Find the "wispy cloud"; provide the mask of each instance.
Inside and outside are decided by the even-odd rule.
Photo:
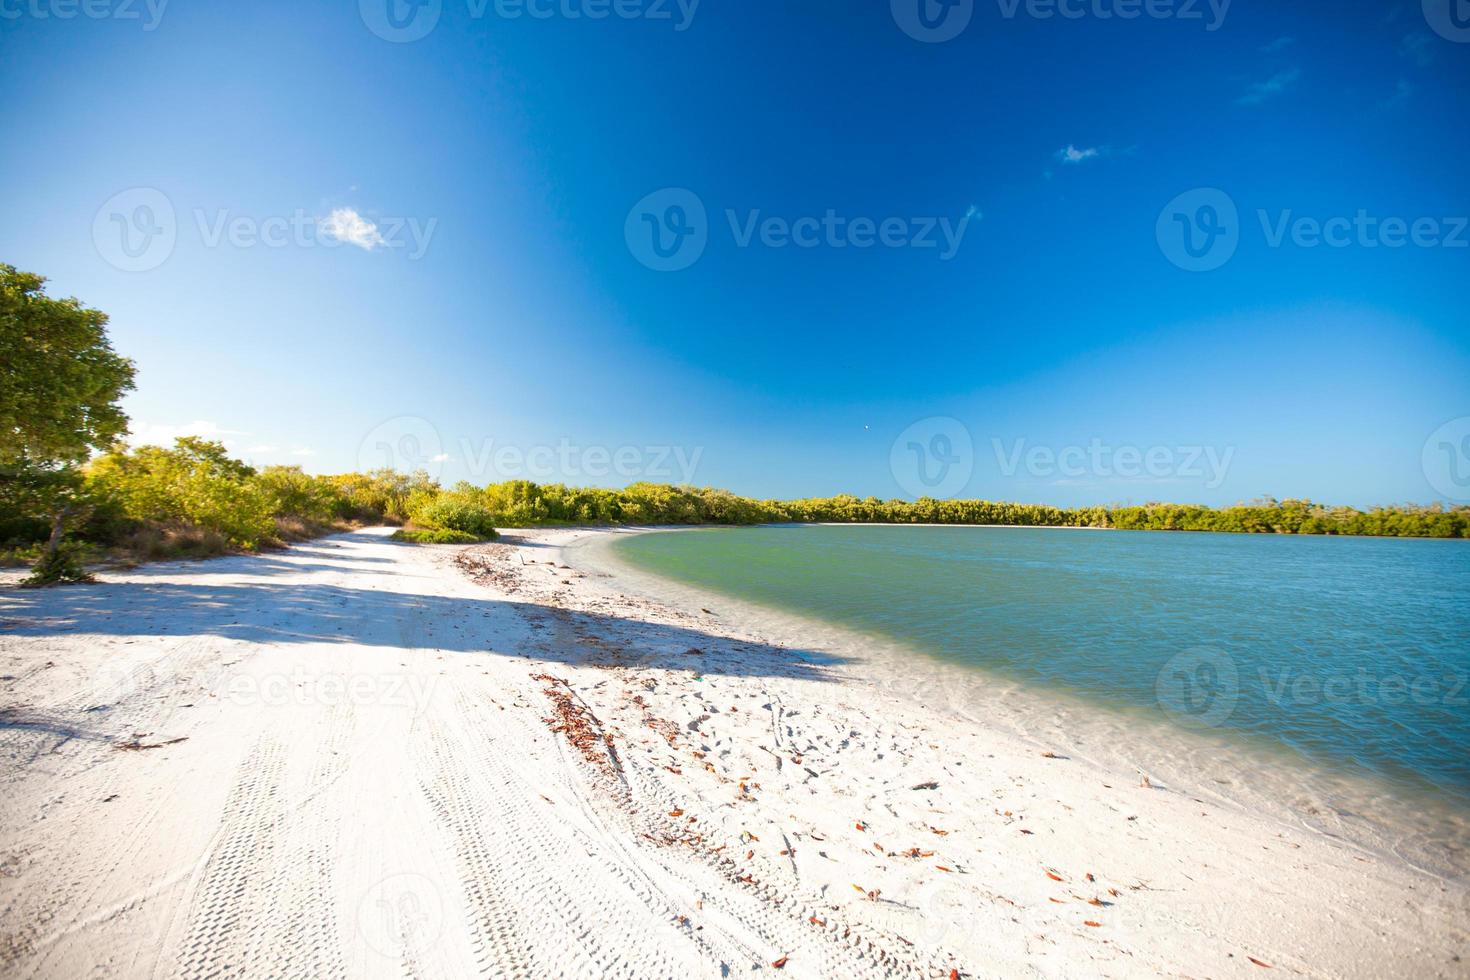
[[[1264,82],[1253,83],[1242,96],[1236,100],[1236,104],[1246,106],[1258,105],[1280,94],[1297,81],[1301,74],[1299,68],[1290,68],[1277,73]]]
[[[1434,40],[1427,32],[1417,32],[1409,34],[1402,38],[1398,46],[1398,53],[1411,60],[1420,67],[1426,67],[1434,61],[1435,53]]]
[[[316,456],[316,451],[313,449],[305,447],[294,447],[290,452],[291,456],[304,457]]]
[[[1414,85],[1403,79],[1398,79],[1393,95],[1379,100],[1380,107],[1389,108],[1395,107],[1403,103],[1411,96],[1415,89]]]
[[[1288,36],[1280,36],[1261,46],[1259,50],[1264,53],[1276,53],[1283,50],[1295,42],[1295,38]]]
[[[1098,158],[1104,152],[1104,148],[1094,147],[1080,148],[1070,143],[1065,147],[1059,150],[1054,154],[1057,159],[1066,164],[1079,164],[1087,160]]]
[[[348,243],[369,251],[385,242],[376,225],[363,217],[353,209],[344,207],[334,209],[328,217],[319,221],[319,228],[326,237],[341,242]]]

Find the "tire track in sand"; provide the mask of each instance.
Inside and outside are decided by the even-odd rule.
[[[241,973],[256,966],[249,957],[251,935],[258,935],[260,920],[270,911],[272,887],[269,878],[279,849],[281,824],[287,808],[282,788],[286,751],[279,742],[267,734],[260,739],[241,765],[236,782],[224,806],[218,840],[204,866],[190,906],[186,936],[181,946],[173,975],[188,980]]]
[[[342,810],[339,781],[349,765],[350,716],[347,708],[338,706],[304,715],[313,725],[280,726],[262,737],[240,765],[236,783],[223,808],[217,842],[206,860],[193,895],[172,975],[186,979],[246,974],[337,980],[346,976],[333,878],[336,839]],[[286,762],[291,746],[304,740],[317,741],[310,770],[292,779]]]
[[[709,975],[710,971],[675,920],[677,915],[631,878],[626,867],[610,859],[603,842],[550,813],[542,790],[555,789],[521,771],[508,760],[525,750],[508,730],[456,724],[471,707],[462,696],[455,701],[457,719],[441,718],[442,724],[423,729],[416,750],[422,789],[456,858],[479,969],[483,974],[508,977],[547,976],[649,977]],[[484,821],[486,812],[498,815],[494,823]]]

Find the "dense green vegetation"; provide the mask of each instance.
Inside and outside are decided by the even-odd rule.
[[[274,466],[258,470],[230,457],[219,443],[184,437],[173,447],[116,448],[85,465],[77,499],[85,501],[85,517],[73,529],[74,548],[139,560],[253,550],[359,524],[405,524],[395,538],[414,543],[468,543],[496,539],[496,528],[572,524],[745,525],[784,522],[952,523],[1303,534],[1336,534],[1470,538],[1470,508],[1399,506],[1362,511],[1295,500],[1267,500],[1223,508],[1159,503],[1140,506],[1064,509],[1044,505],[966,500],[884,500],[843,496],[786,501],[753,500],[721,490],[641,483],[617,491],[515,480],[478,487],[464,482],[445,489],[421,473],[406,475],[389,470],[331,476],[309,476],[296,467]],[[35,558],[51,527],[46,510],[26,510],[24,501],[0,499],[0,544]]]
[[[546,524],[743,524],[790,522],[946,523],[1307,534],[1336,534],[1470,538],[1470,507],[1400,506],[1361,511],[1346,507],[1329,507],[1302,500],[1266,500],[1223,508],[1162,503],[1120,507],[1059,508],[1046,505],[970,500],[884,500],[844,495],[788,501],[756,500],[717,490],[642,483],[617,490],[541,485],[522,480],[493,484],[481,489],[462,483],[452,491],[459,499],[477,501],[501,527]]]
[[[1470,538],[1470,507],[1400,506],[1361,511],[1298,500],[1267,500],[1223,508],[1157,503],[1138,506],[1065,509],[1043,505],[965,500],[885,500],[840,496],[789,501],[753,500],[715,489],[640,483],[616,491],[514,480],[480,487],[465,482],[446,489],[422,473],[404,475],[391,470],[318,477],[289,466],[254,467],[230,457],[224,445],[195,438],[180,438],[172,448],[146,446],[130,449],[116,441],[128,426],[118,400],[133,384],[134,366],[112,350],[106,335],[107,316],[76,301],[45,296],[43,278],[0,264],[0,549],[11,558],[35,562],[30,584],[85,580],[84,560],[106,556],[135,560],[206,556],[271,546],[362,523],[407,525],[395,537],[408,542],[459,543],[493,540],[499,527],[557,524],[751,524],[785,522],[949,523],[1305,534],[1335,534]]]

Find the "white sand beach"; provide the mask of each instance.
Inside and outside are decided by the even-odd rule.
[[[7,977],[530,977],[915,976],[1470,977],[1470,894],[1464,885],[1292,820],[1085,755],[884,681],[902,665],[877,666],[752,619],[718,599],[655,599],[587,546],[618,531],[574,529],[513,532],[502,543],[468,548],[403,546],[378,528],[318,540],[280,552],[104,573],[102,584],[33,591],[0,587],[0,973]]]

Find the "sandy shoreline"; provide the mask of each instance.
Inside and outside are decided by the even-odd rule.
[[[527,531],[485,548],[410,548],[365,530],[270,555],[158,566],[106,577],[108,584],[35,593],[0,588],[0,741],[5,757],[0,854],[0,964],[6,976],[205,976],[217,971],[322,976],[720,976],[728,972],[812,976],[1257,976],[1267,969],[1311,976],[1466,976],[1466,888],[1273,816],[1141,781],[1109,755],[1056,750],[1046,731],[1019,733],[921,695],[840,650],[790,645],[764,621],[658,600],[607,562],[596,543],[617,531]]]
[[[679,532],[682,528],[658,528],[647,531],[595,534],[576,540],[565,552],[570,562],[616,578],[620,588],[656,603],[691,611],[717,602],[726,620],[792,645],[821,649],[857,665],[846,678],[967,723],[1008,734],[1040,750],[1062,750],[1113,775],[1147,776],[1155,783],[1328,836],[1373,857],[1404,863],[1435,878],[1470,881],[1470,818],[1443,794],[1324,769],[1280,746],[1194,724],[1187,717],[1168,722],[1151,713],[1110,706],[1056,690],[1047,690],[934,658],[920,650],[880,637],[748,603],[662,578],[625,563],[609,545],[626,534]]]

